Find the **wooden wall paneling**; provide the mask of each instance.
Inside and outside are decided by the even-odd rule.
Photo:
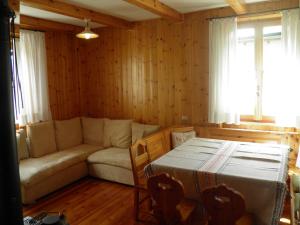
[[[186,123],[200,123],[205,121],[207,106],[206,100],[202,96],[207,94],[207,80],[208,60],[203,60],[199,57],[209,53],[207,44],[202,42],[201,36],[203,32],[201,25],[202,21],[187,18],[187,22],[180,24],[174,24],[164,20],[147,21],[138,23],[135,29],[130,31],[108,28],[100,29],[100,38],[89,43],[89,55],[93,56],[90,68],[92,76],[98,76],[105,85],[97,83],[96,78],[91,78],[92,85],[99,85],[89,89],[89,93],[95,100],[94,106],[89,105],[90,114],[95,114],[105,116],[125,118],[132,117],[137,120],[149,123],[158,123],[164,126],[183,123],[181,116],[188,116]],[[95,106],[100,100],[104,103],[101,108]],[[98,48],[95,52],[92,48]],[[204,75],[200,73],[206,71]]]
[[[134,58],[133,65],[134,67],[132,80],[133,96],[133,116],[136,120],[140,121],[142,120],[140,108],[143,103],[140,99],[142,98],[140,91],[141,91],[141,77],[143,74],[141,68],[141,66],[143,58],[143,51],[142,53],[143,45],[143,38],[144,28],[143,26],[139,26],[137,32],[137,36],[134,45],[133,50],[134,48]]]
[[[128,90],[129,92],[128,84],[129,79],[128,75],[129,75],[128,67],[130,63],[127,62],[130,60],[130,55],[128,55],[129,45],[128,36],[131,35],[127,32],[121,32],[121,44],[120,42],[121,48],[121,74],[120,78],[122,83],[122,87],[123,93],[121,93],[120,103],[122,104],[122,108],[121,111],[123,112],[123,116],[129,118],[131,118],[131,115],[129,113],[129,107],[128,109],[129,104],[128,102],[130,98],[129,95]]]
[[[110,75],[109,78],[110,88],[111,86],[110,90],[111,102],[110,100],[111,106],[111,110],[110,115],[114,118],[116,118],[118,113],[117,105],[118,91],[119,80],[118,79],[118,54],[119,42],[118,38],[116,34],[116,30],[114,29],[112,29],[111,36],[113,41],[115,42],[109,42],[109,45],[112,56],[111,61],[109,68],[111,70],[109,71]]]
[[[87,70],[87,61],[86,52],[87,46],[85,41],[81,39],[76,39],[75,44],[76,42],[76,55],[77,53],[76,62],[76,67],[78,71],[79,80],[79,84],[80,104],[80,115],[85,116],[89,115],[88,114],[87,105],[87,98],[86,100],[87,92],[87,85],[86,78],[89,74]]]
[[[163,63],[164,65],[163,56],[163,37],[161,25],[161,21],[158,21],[157,26],[157,32],[156,43],[157,47],[156,52],[157,50],[157,60],[156,58],[157,64],[157,70],[158,78],[157,76],[158,88],[158,106],[157,104],[158,110],[158,124],[165,124],[164,120],[165,108],[166,108],[168,103],[166,102],[164,98],[165,96],[165,91],[163,83],[164,81],[163,76],[165,75],[163,72]]]
[[[116,40],[116,44],[114,47],[114,56],[113,73],[115,76],[115,82],[113,82],[114,86],[114,101],[115,113],[115,117],[118,118],[122,116],[123,118],[122,111],[122,94],[121,94],[123,90],[122,86],[121,67],[121,62],[122,58],[121,51],[121,33],[119,30],[115,29],[114,30],[114,39]]]
[[[103,56],[104,50],[102,49],[106,46],[103,43],[103,35],[105,34],[98,31],[96,32],[99,33],[99,40],[89,40],[86,45],[87,45],[86,54],[87,52],[87,74],[84,79],[86,84],[86,95],[87,115],[94,117],[102,117],[103,113],[101,105],[102,105],[102,101],[98,101],[98,96],[103,96],[102,100],[104,101],[104,96],[105,86],[107,86],[104,81],[100,81],[102,78],[101,74],[102,74],[101,68],[105,69],[104,68],[105,58]]]
[[[109,115],[110,105],[109,106],[110,101],[109,94],[108,92],[110,87],[109,80],[108,81],[109,76],[105,76],[105,74],[109,74],[109,70],[108,65],[109,65],[111,60],[110,58],[109,49],[108,42],[110,37],[110,33],[109,32],[105,33],[102,33],[103,37],[107,39],[104,39],[101,46],[102,47],[98,50],[100,51],[103,51],[102,60],[99,65],[100,67],[99,72],[100,77],[99,82],[101,82],[103,83],[102,90],[97,90],[105,96],[102,106],[99,110],[100,111],[102,116],[106,116]],[[97,96],[94,96],[94,98],[98,99]],[[104,67],[102,71],[101,67]],[[93,75],[93,74],[94,73],[90,74]],[[89,89],[92,90],[94,89]]]
[[[48,71],[49,93],[50,108],[51,108],[53,119],[66,119],[81,115],[80,99],[79,74],[78,66],[76,62],[78,62],[78,57],[75,39],[74,35],[69,33],[63,32],[45,32],[47,55],[47,67]]]
[[[87,62],[89,73],[86,81],[89,86],[87,90],[88,114],[96,116],[103,116],[115,118],[132,118],[142,122],[155,123],[165,126],[176,124],[194,124],[203,125],[207,124],[208,112],[209,50],[209,22],[207,18],[218,16],[230,16],[235,14],[231,7],[222,8],[186,14],[184,22],[177,24],[161,19],[137,22],[133,30],[129,31],[115,28],[102,28],[98,29],[101,38],[87,42],[88,53],[87,57],[91,62]],[[268,10],[295,6],[295,0],[288,0],[288,3],[281,1],[274,3],[259,3],[249,6],[249,12],[262,11],[266,6]],[[182,116],[186,116],[188,120],[182,120]]]
[[[192,123],[192,112],[190,109],[192,103],[191,101],[193,94],[191,91],[192,87],[191,83],[192,81],[192,69],[191,65],[192,59],[192,55],[190,54],[192,51],[192,35],[191,37],[192,31],[192,25],[189,18],[186,18],[183,29],[183,40],[184,48],[183,46],[184,62],[184,74],[182,80],[183,78],[183,96],[181,101],[182,107],[181,117],[185,116],[186,118],[187,119],[181,122],[186,123]]]
[[[110,102],[109,100],[110,106],[110,117],[115,118],[117,118],[117,108],[116,104],[118,93],[118,84],[117,69],[117,57],[118,43],[118,39],[115,34],[114,29],[110,32],[111,39],[115,41],[113,42],[108,42],[109,50],[111,53],[111,59],[110,57],[111,63],[109,63],[109,75],[110,73],[109,80],[109,90]]]
[[[104,76],[106,76],[105,79],[106,80],[105,85],[106,85],[105,90],[105,94],[106,98],[104,110],[105,112],[105,116],[111,115],[110,116],[110,117],[114,118],[113,111],[112,98],[113,98],[112,94],[113,82],[113,77],[112,70],[113,64],[112,66],[113,58],[113,51],[112,47],[115,40],[113,38],[112,33],[110,30],[107,34],[107,40],[113,40],[113,42],[108,41],[105,43],[106,47],[105,48],[108,54],[107,53],[105,62],[106,61],[105,65],[106,73]],[[108,76],[105,75],[108,74]]]
[[[151,23],[150,37],[150,46],[151,50],[149,54],[149,58],[150,57],[148,66],[150,70],[149,85],[149,92],[147,98],[150,108],[148,112],[148,120],[144,121],[146,122],[154,124],[158,124],[159,118],[159,111],[160,111],[158,106],[159,98],[159,84],[158,80],[160,75],[158,72],[159,65],[158,54],[158,44],[157,46],[158,38],[158,28],[155,24]]]
[[[151,70],[151,75],[149,96],[148,96],[151,107],[151,111],[148,113],[152,114],[148,116],[149,120],[150,121],[144,121],[154,124],[158,124],[159,118],[159,112],[158,103],[159,95],[158,76],[159,78],[158,69],[158,56],[157,58],[158,53],[157,48],[158,50],[157,41],[158,29],[156,25],[157,24],[151,23],[151,38],[150,42],[151,46],[150,59],[149,66]]]
[[[139,96],[138,104],[139,110],[139,116],[141,121],[148,121],[149,116],[151,112],[151,101],[149,98],[149,91],[152,85],[150,81],[149,80],[151,76],[151,68],[150,55],[153,50],[151,44],[150,46],[151,40],[151,38],[152,24],[147,23],[146,25],[145,23],[145,28],[141,34],[141,42],[142,40],[141,47],[139,67],[139,71],[138,75],[139,79],[139,90],[138,88]]]
[[[201,93],[202,82],[205,81],[205,77],[204,80],[200,70],[199,71],[201,63],[203,67],[207,66],[200,61],[200,43],[201,35],[199,35],[199,33],[200,29],[203,33],[208,33],[199,25],[201,25],[198,20],[192,22],[192,55],[192,71],[191,75],[192,79],[192,87],[190,91],[191,92],[192,100],[192,124],[198,124],[202,122],[203,120],[204,119],[200,117],[204,115],[203,114],[201,110],[201,102],[203,98],[203,94],[202,96]],[[207,49],[207,43],[205,43],[206,47]]]
[[[173,112],[175,117],[173,122],[176,124],[181,124],[181,119],[183,107],[184,89],[184,61],[183,50],[184,46],[183,39],[183,26],[181,25],[177,25],[177,30],[176,28],[173,35],[174,37],[175,43],[173,44],[174,48],[172,53],[174,61],[172,67],[172,74],[170,75],[174,74],[174,88],[173,86],[174,95]]]

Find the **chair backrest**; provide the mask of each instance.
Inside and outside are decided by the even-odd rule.
[[[147,179],[145,175],[144,168],[146,165],[150,163],[149,156],[147,149],[146,143],[142,140],[138,140],[135,144],[131,146],[130,150],[130,154],[132,167],[134,182],[135,186],[137,186],[146,187],[146,183]]]
[[[153,211],[154,209],[154,216],[158,219],[160,224],[168,225],[172,225],[180,223],[181,219],[181,215],[177,207],[177,205],[181,202],[184,197],[184,192],[182,183],[178,180],[177,180],[166,173],[161,174],[152,176],[148,180],[147,184],[148,190],[154,202]]]
[[[152,135],[143,139],[146,143],[150,161],[153,161],[163,155],[168,152],[165,139],[163,132],[159,132]]]
[[[237,220],[242,217],[245,212],[245,202],[243,196],[238,192],[228,187],[224,184],[222,184],[217,186],[205,189],[202,193],[202,200],[205,208],[208,215],[208,225],[234,225]]]

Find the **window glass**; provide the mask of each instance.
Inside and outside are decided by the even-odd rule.
[[[262,111],[263,115],[268,116],[275,116],[275,112],[277,111],[279,95],[281,91],[280,84],[280,77],[281,73],[279,65],[283,64],[280,55],[281,57],[281,26],[267,26],[263,28],[263,67],[264,71],[263,75],[262,98]]]
[[[255,28],[245,28],[243,29],[238,29],[238,35],[237,58],[237,69],[239,81],[238,80],[239,86],[239,94],[240,92],[239,99],[240,111],[241,115],[253,115],[256,101],[256,86],[255,63]]]

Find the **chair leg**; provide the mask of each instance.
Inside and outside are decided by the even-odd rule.
[[[134,190],[134,208],[135,220],[138,221],[139,221],[139,201],[140,203],[139,196],[140,198],[139,194],[139,190],[140,189],[136,188]]]
[[[147,201],[147,209],[150,211],[154,210],[153,209],[153,203],[151,198],[149,196],[149,199]]]

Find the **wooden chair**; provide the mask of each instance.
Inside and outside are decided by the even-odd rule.
[[[168,149],[166,145],[166,141],[163,132],[157,132],[159,133],[155,133],[155,134],[143,139],[145,141],[147,148],[146,148],[149,155],[150,162],[151,162],[168,152]]]
[[[250,215],[245,213],[245,202],[243,196],[238,192],[232,189],[227,187],[225,184],[221,184],[221,185],[206,189],[202,193],[202,199],[204,207],[208,215],[208,225],[249,225],[253,224],[252,219]]]
[[[130,154],[132,167],[134,182],[134,208],[135,220],[138,221],[140,220],[139,216],[140,212],[140,205],[146,201],[147,200],[151,201],[150,197],[147,190],[147,179],[144,172],[144,167],[150,162],[149,155],[148,155],[146,143],[142,140],[138,140],[130,149]]]
[[[156,218],[160,225],[166,225],[189,224],[192,218],[192,214],[196,208],[196,203],[193,201],[183,201],[184,195],[184,191],[182,183],[169,175],[170,174],[162,173],[163,174],[156,175],[149,178],[147,184],[148,190],[152,198],[153,202],[153,214],[155,218]]]

